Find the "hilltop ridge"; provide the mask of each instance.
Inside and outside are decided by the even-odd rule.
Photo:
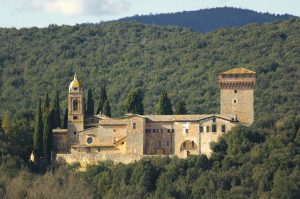
[[[145,15],[138,15],[119,19],[119,21],[133,21],[146,24],[152,24],[165,26],[167,25],[178,26],[192,29],[192,30],[205,33],[214,31],[221,28],[232,27],[238,27],[252,23],[258,23],[258,24],[270,22],[278,20],[285,20],[297,17],[290,15],[286,14],[282,15],[278,15],[267,13],[261,13],[254,11],[246,9],[227,7],[217,7],[219,8],[203,9],[192,11],[185,11],[181,12],[169,13]]]

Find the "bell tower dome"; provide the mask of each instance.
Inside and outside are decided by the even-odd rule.
[[[78,131],[82,131],[84,128],[84,92],[82,86],[78,80],[77,77],[76,73],[75,73],[73,81],[71,82],[69,86],[68,101],[68,132],[69,140],[70,144],[71,144],[75,143],[78,139]]]
[[[218,79],[221,91],[220,99],[221,111],[220,109],[221,114],[230,116],[235,119],[244,124],[249,125],[253,124],[254,118],[254,92],[253,88],[256,81],[256,72],[243,68],[235,68],[230,70],[229,70],[219,74]]]

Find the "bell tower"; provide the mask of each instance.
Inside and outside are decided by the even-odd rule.
[[[77,79],[77,77],[76,73],[75,73],[73,81],[71,82],[69,86],[68,101],[68,131],[69,143],[72,144],[76,143],[78,140],[78,132],[84,130],[84,92],[82,87]]]
[[[254,92],[253,88],[256,81],[256,72],[243,68],[236,68],[218,74],[218,78],[219,84],[221,90],[220,101],[221,114],[229,116],[244,124],[249,125],[253,124],[254,118]]]

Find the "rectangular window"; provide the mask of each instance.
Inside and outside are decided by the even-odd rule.
[[[209,132],[209,126],[206,126],[206,132]]]
[[[225,133],[226,127],[225,129],[225,125],[222,125],[221,129],[222,127],[222,132]]]
[[[212,122],[216,122],[216,118],[214,118],[213,117]]]
[[[216,125],[212,125],[212,132],[216,132],[217,130],[217,129]]]
[[[153,129],[153,133],[157,132],[156,131],[156,129]]]
[[[151,129],[146,129],[145,132],[147,133],[151,133]]]
[[[161,129],[161,133],[163,133],[163,129]]]
[[[192,148],[196,147],[195,146],[194,141],[192,141]]]
[[[133,129],[136,129],[136,123],[133,123]]]
[[[159,146],[161,146],[161,141],[159,141]]]
[[[78,116],[73,116],[73,119],[76,120],[78,119]]]
[[[170,131],[173,133],[176,131],[173,129]]]
[[[167,132],[170,133],[172,131],[169,129],[167,129]]]
[[[169,141],[167,141],[167,146],[169,146]]]
[[[203,131],[203,126],[200,126],[200,133],[204,132]]]
[[[185,133],[189,133],[189,129],[185,129]]]
[[[158,130],[157,128],[156,133],[159,133],[159,129]]]

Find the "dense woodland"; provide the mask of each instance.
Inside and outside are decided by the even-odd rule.
[[[282,15],[278,15],[267,13],[259,13],[255,11],[245,9],[226,7],[219,7],[221,8],[204,9],[193,11],[187,11],[172,13],[157,14],[143,15],[138,15],[130,17],[123,18],[117,21],[133,21],[141,23],[150,24],[160,25],[164,26],[168,25],[189,28],[195,31],[205,33],[214,31],[220,28],[229,27],[238,27],[246,25],[252,23],[264,23],[271,22],[277,20],[285,20],[290,19],[296,17],[288,14]]]
[[[78,78],[86,90],[92,89],[96,110],[101,88],[105,84],[112,111],[112,116],[122,116],[124,112],[124,101],[130,91],[138,87],[144,92],[144,114],[152,114],[156,112],[155,106],[159,99],[159,95],[162,90],[166,90],[173,104],[180,100],[186,102],[189,113],[219,113],[219,90],[217,80],[217,73],[235,67],[244,67],[257,71],[257,83],[255,87],[255,112],[257,117],[272,112],[272,116],[277,118],[290,112],[296,113],[300,111],[299,101],[300,77],[299,66],[300,20],[293,20],[278,22],[265,25],[249,25],[245,27],[234,29],[224,29],[205,35],[185,29],[173,27],[165,28],[154,26],[131,23],[110,23],[93,26],[57,26],[53,25],[42,29],[35,28],[25,29],[0,29],[0,90],[0,112],[8,111],[15,116],[18,112],[29,115],[28,110],[35,110],[39,98],[43,98],[48,93],[52,97],[58,89],[60,95],[62,111],[66,108],[68,87],[73,78],[74,73],[77,72]]]
[[[300,198],[300,119],[299,114],[300,110],[300,20],[293,19],[262,25],[249,25],[241,28],[223,29],[205,35],[181,28],[152,26],[133,23],[106,23],[98,25],[57,26],[52,25],[47,28],[13,29],[0,29],[0,67],[1,79],[0,112],[1,116],[0,135],[0,198],[7,198]],[[50,104],[55,104],[56,95],[60,96],[61,119],[66,106],[66,98],[69,84],[75,71],[85,88],[92,91],[95,104],[94,111],[96,111],[98,103],[109,100],[112,116],[121,116],[130,109],[128,97],[130,93],[136,91],[138,99],[143,99],[144,105],[143,110],[145,114],[157,113],[160,101],[165,100],[167,95],[171,104],[176,105],[184,102],[184,112],[193,113],[219,113],[219,90],[217,82],[217,73],[233,67],[244,67],[257,71],[257,83],[255,87],[255,123],[250,127],[236,127],[219,141],[211,146],[214,152],[211,158],[204,156],[191,156],[186,159],[154,157],[126,165],[103,162],[98,165],[87,168],[86,172],[77,171],[78,165],[42,167],[29,163],[28,158],[32,150],[34,129],[34,118],[40,98],[44,104],[47,92],[50,96]],[[106,99],[98,100],[104,84],[107,92]],[[181,108],[173,106],[173,113]],[[139,106],[133,109],[141,110]]]

